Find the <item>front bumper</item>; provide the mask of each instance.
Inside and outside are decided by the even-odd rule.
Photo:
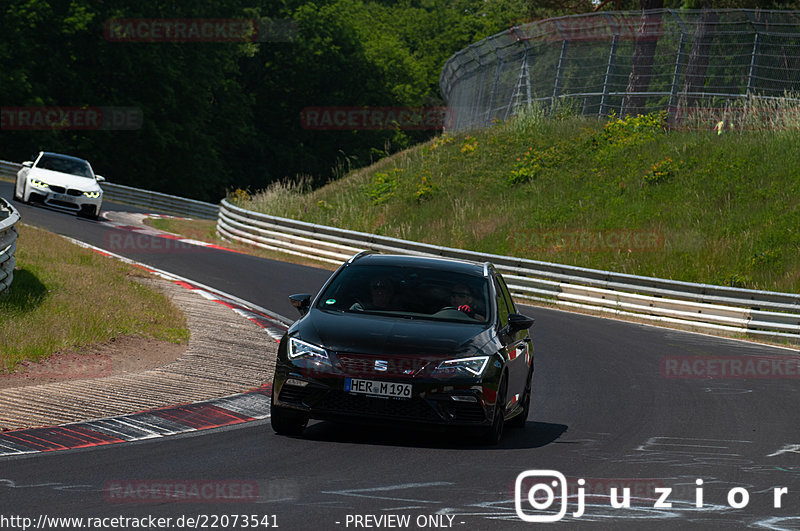
[[[278,364],[273,382],[273,405],[302,412],[310,418],[322,420],[339,420],[394,423],[399,422],[430,425],[463,426],[485,426],[490,424],[493,415],[496,386],[489,386],[484,382],[454,382],[428,378],[424,379],[382,378],[382,382],[412,384],[412,395],[408,398],[394,398],[357,393],[345,390],[345,375],[311,376],[294,366]]]
[[[96,198],[90,198],[85,196],[81,191],[79,196],[72,193],[59,193],[49,190],[34,189],[30,189],[30,194],[28,200],[33,203],[39,203],[51,207],[76,213],[82,213],[90,215],[95,215],[99,213],[102,201],[102,194]]]

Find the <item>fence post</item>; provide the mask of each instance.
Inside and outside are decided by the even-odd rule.
[[[550,112],[552,112],[556,105],[556,100],[558,99],[558,95],[561,89],[561,78],[564,73],[564,63],[567,53],[567,47],[569,44],[569,40],[565,37],[563,41],[561,41],[561,55],[558,56],[558,66],[556,69],[556,78],[553,84],[553,101],[550,107]],[[559,23],[559,29],[562,27]]]
[[[680,27],[681,33],[678,50],[676,55],[676,59],[668,108],[668,117],[669,123],[675,124],[677,116],[677,104],[679,81],[683,55],[685,50],[687,32],[684,23],[674,10],[668,9]]]
[[[484,125],[491,125],[491,119],[490,117],[494,109],[495,97],[499,85],[500,75],[504,61],[503,58],[498,58],[496,67],[494,83],[490,92],[490,98],[484,121]],[[498,49],[492,43],[492,51],[497,58],[496,50]]]
[[[615,68],[617,50],[619,39],[619,33],[615,32],[611,45],[603,87],[603,91],[598,116],[599,119],[607,114],[606,109],[608,105],[609,92],[610,88],[610,81]]]
[[[473,50],[472,50],[475,57],[475,61],[480,65],[481,69],[480,78],[478,88],[478,97],[473,99],[473,107],[471,111],[471,120],[470,127],[478,121],[479,107],[483,97],[486,72],[486,69],[481,61],[480,56]]]
[[[613,75],[616,64],[616,57],[620,33],[619,27],[609,15],[605,13],[605,17],[610,26],[614,27],[614,35],[611,44],[603,86],[603,92],[598,112],[598,118],[601,118],[607,114],[606,109],[608,105],[608,101],[610,89],[611,78]]]
[[[526,44],[524,51],[520,67],[520,71],[515,88],[511,95],[506,111],[505,116],[506,121],[511,116],[515,116],[520,106],[520,101],[522,97],[522,91],[524,85],[528,105],[530,105],[530,82],[529,73],[527,65],[528,48]]]
[[[752,16],[752,14],[749,10],[745,12],[747,17],[751,23],[755,32],[751,56],[746,93],[746,98],[749,99],[754,89],[755,74],[758,66],[758,55],[760,52],[761,35],[755,21]]]

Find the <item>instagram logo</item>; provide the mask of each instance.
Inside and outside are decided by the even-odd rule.
[[[567,487],[565,475],[555,470],[527,470],[518,475],[515,482],[515,509],[519,518],[527,522],[553,522],[561,520],[566,515],[567,505]],[[531,508],[537,511],[545,511],[551,508],[557,496],[562,501],[558,513],[532,514],[523,510],[523,501],[525,500]],[[531,481],[544,479],[548,477],[549,481],[541,481],[530,485]]]

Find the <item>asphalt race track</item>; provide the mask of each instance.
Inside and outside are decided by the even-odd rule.
[[[312,423],[303,438],[277,437],[264,420],[182,436],[0,460],[0,528],[21,529],[23,522],[48,529],[48,517],[105,518],[104,526],[191,528],[374,529],[404,528],[529,529],[537,524],[520,520],[514,502],[518,494],[523,515],[536,519],[545,513],[534,511],[528,494],[539,494],[533,501],[542,504],[553,476],[516,482],[518,475],[529,470],[555,470],[566,476],[566,485],[556,484],[549,515],[558,516],[563,488],[568,495],[565,516],[554,528],[709,529],[800,529],[800,394],[795,351],[526,306],[523,311],[535,318],[536,367],[532,410],[525,430],[510,430],[497,448],[472,445],[464,434]],[[36,207],[17,204],[24,223],[46,228],[202,283],[293,319],[296,315],[285,295],[318,289],[330,272],[218,250],[198,247],[164,250],[163,243],[120,245],[119,228]],[[737,367],[767,363],[757,375],[710,376],[709,356]],[[611,507],[610,487],[630,488],[630,508]],[[11,184],[2,182],[0,196],[11,199]],[[109,202],[104,210],[132,210]],[[190,501],[175,494],[194,491]],[[134,522],[112,518],[153,518]]]

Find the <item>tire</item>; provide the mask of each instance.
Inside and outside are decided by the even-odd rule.
[[[483,428],[481,436],[482,441],[485,445],[494,446],[498,444],[501,440],[503,435],[505,424],[507,381],[505,375],[501,379],[496,399],[492,424],[493,425]]]
[[[524,428],[530,411],[530,407],[532,391],[532,387],[533,367],[531,367],[531,371],[529,373],[525,389],[522,399],[522,405],[523,411],[508,422],[508,426],[515,429]]]
[[[19,184],[15,181],[13,197],[14,201],[20,202],[24,202],[22,201],[22,197],[18,195],[17,190],[18,186],[16,185]]]
[[[99,220],[100,209],[94,206],[91,210],[84,208],[85,204],[76,214],[76,216],[82,218],[97,221]]]
[[[278,406],[271,405],[271,425],[274,431],[279,435],[298,436],[302,435],[309,419],[304,415],[295,411]]]

